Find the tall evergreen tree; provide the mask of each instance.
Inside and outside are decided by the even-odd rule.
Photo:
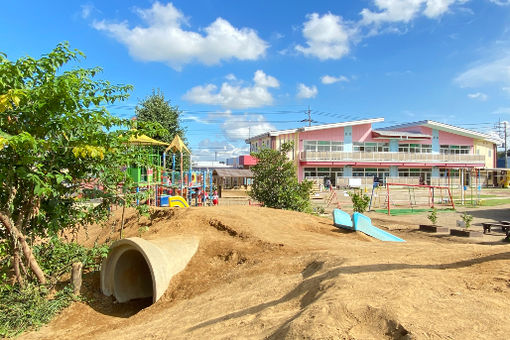
[[[154,134],[154,138],[160,141],[171,143],[175,135],[179,135],[185,144],[188,144],[185,135],[185,128],[181,126],[180,116],[182,115],[182,111],[179,110],[178,106],[172,106],[170,100],[166,100],[164,95],[161,90],[153,90],[151,95],[139,102],[135,109],[137,121],[155,123],[159,123],[169,134]],[[190,158],[185,155],[183,158],[183,168],[188,169],[190,162]],[[176,154],[176,169],[180,169],[180,154]],[[167,163],[167,168],[171,167],[171,163]]]
[[[158,122],[169,133],[166,135],[155,135],[154,138],[161,141],[170,143],[177,133],[186,143],[185,136],[185,129],[181,126],[181,122],[180,120],[182,113],[177,106],[172,106],[170,100],[166,100],[164,94],[159,90],[153,90],[152,94],[146,97],[146,98],[139,102],[135,109],[137,121]]]

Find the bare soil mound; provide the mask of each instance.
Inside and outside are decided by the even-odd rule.
[[[98,274],[86,274],[84,288],[85,302],[75,303],[42,330],[23,335],[28,339],[66,339],[70,337],[89,339],[137,339],[141,338],[212,339],[246,338],[293,339],[405,339],[420,338],[505,339],[510,332],[507,315],[510,305],[510,245],[502,244],[483,245],[441,241],[406,227],[391,231],[408,242],[398,244],[378,241],[358,233],[339,230],[332,225],[332,220],[295,212],[245,206],[179,209],[158,209],[148,218],[138,219],[133,211],[127,211],[124,237],[135,236],[152,239],[175,235],[197,235],[200,239],[199,249],[184,271],[174,277],[164,297],[153,306],[146,300],[120,304],[100,294]],[[118,239],[121,213],[119,209],[105,226],[93,226],[78,236],[78,241],[87,245]]]

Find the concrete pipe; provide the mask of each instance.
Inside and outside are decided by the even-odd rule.
[[[153,297],[153,304],[165,293],[173,276],[183,270],[197,250],[199,242],[196,237],[172,237],[155,240],[146,240],[136,237],[119,240],[112,244],[108,256],[102,263],[100,276],[101,290],[105,296],[114,296],[118,302],[126,302],[133,299]]]

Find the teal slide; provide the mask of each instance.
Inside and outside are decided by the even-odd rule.
[[[370,236],[378,239],[383,241],[400,242],[404,242],[406,241],[392,234],[378,228],[372,225],[370,218],[362,214],[356,212],[353,214],[353,218],[355,230],[360,231]]]
[[[335,209],[333,212],[334,224],[336,227],[341,228],[359,231],[364,233],[370,236],[378,239],[383,241],[400,242],[405,242],[405,240],[401,239],[396,236],[391,234],[372,225],[371,219],[364,215],[356,212],[353,214],[352,221],[349,214],[339,209]]]
[[[334,221],[334,225],[339,228],[354,230],[354,228],[353,223],[349,214],[339,209],[334,209],[333,213]]]

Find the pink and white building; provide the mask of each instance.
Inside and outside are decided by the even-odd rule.
[[[321,125],[285,130],[267,132],[246,140],[252,153],[267,147],[278,149],[284,142],[293,141],[295,146],[288,156],[296,164],[299,180],[329,178],[335,185],[340,185],[343,179],[358,177],[373,177],[399,179],[421,179],[428,183],[435,182],[443,177],[456,177],[462,169],[487,169],[496,167],[496,147],[499,140],[491,136],[474,131],[434,121],[426,120],[379,129],[372,125],[385,121],[383,118],[369,119]]]

